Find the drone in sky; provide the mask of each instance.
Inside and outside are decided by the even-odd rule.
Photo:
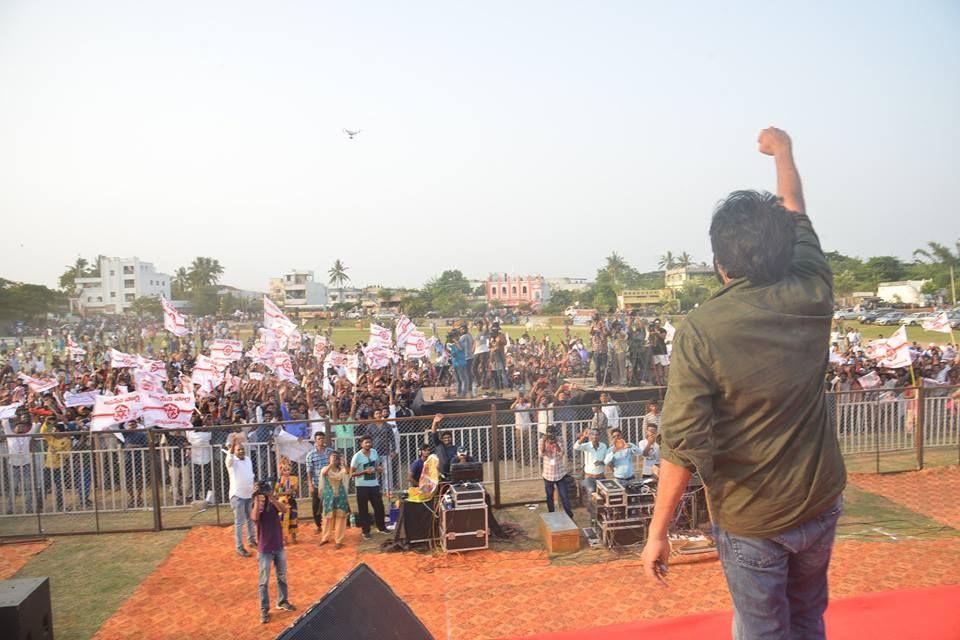
[[[345,129],[342,131],[347,134],[349,139],[353,139],[363,131],[362,129],[354,130]]]

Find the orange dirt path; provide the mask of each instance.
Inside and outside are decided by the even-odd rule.
[[[868,474],[850,474],[849,481],[863,490],[883,496],[908,508],[954,528],[960,529],[960,466],[927,469],[915,472],[882,475]]]
[[[51,539],[42,541],[5,544],[0,545],[0,581],[11,578],[29,561],[31,557],[45,550],[52,543]]]
[[[232,528],[205,527],[193,529],[94,636],[100,639],[250,639],[275,637],[360,561],[366,562],[404,599],[438,639],[481,640],[731,609],[731,604],[717,560],[672,566],[668,590],[653,586],[642,577],[636,556],[587,565],[552,565],[543,552],[479,551],[462,555],[438,556],[417,553],[359,554],[354,550],[360,532],[348,529],[347,546],[338,551],[329,546],[318,547],[312,534],[288,549],[288,578],[291,600],[300,610],[291,614],[274,610],[270,624],[258,624],[257,560],[234,555]],[[830,571],[832,595],[837,598],[889,589],[960,583],[960,538],[896,542],[838,542]],[[271,598],[276,598],[276,582],[271,580]],[[596,616],[584,615],[585,607],[596,612]],[[917,558],[922,558],[923,571],[918,571]]]

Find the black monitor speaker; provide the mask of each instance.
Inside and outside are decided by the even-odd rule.
[[[49,578],[24,578],[0,581],[0,637],[11,640],[53,640],[53,634]]]
[[[479,462],[456,462],[451,464],[451,482],[472,482],[483,483],[483,465]]]
[[[278,636],[276,640],[433,640],[433,637],[412,611],[375,572],[362,562],[295,622]]]

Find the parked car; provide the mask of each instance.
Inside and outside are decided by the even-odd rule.
[[[901,319],[905,317],[904,313],[898,311],[894,311],[880,316],[874,320],[874,324],[887,326],[899,324]]]
[[[857,320],[861,313],[852,309],[847,309],[845,310],[839,310],[834,313],[834,319],[845,320]]]
[[[880,308],[863,312],[858,318],[859,321],[866,324],[871,324],[879,317],[895,311],[893,308]]]
[[[363,317],[363,313],[360,311],[355,309],[346,313],[346,319],[360,319]]]
[[[907,315],[900,319],[900,324],[910,326],[917,326],[927,321],[934,319],[937,315],[927,312],[919,312]]]

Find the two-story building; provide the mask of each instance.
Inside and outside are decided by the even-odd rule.
[[[170,298],[171,276],[157,271],[152,263],[141,260],[137,257],[123,258],[101,256],[98,265],[99,275],[88,277],[80,277],[75,280],[75,292],[71,304],[82,312],[124,313],[136,299],[143,297],[161,297]]]
[[[496,303],[503,307],[511,308],[526,304],[535,309],[546,303],[550,296],[550,286],[546,279],[541,275],[533,276],[511,276],[505,273],[501,274],[497,273],[489,276],[486,281],[486,297],[488,304]]]

